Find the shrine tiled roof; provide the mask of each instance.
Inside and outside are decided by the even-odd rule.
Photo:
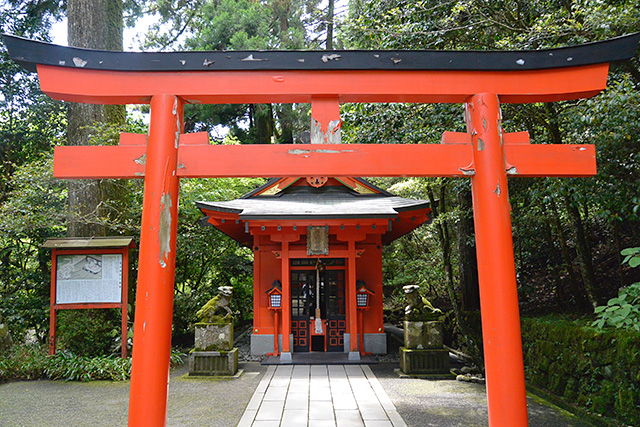
[[[392,195],[388,193],[360,194],[344,186],[332,186],[316,188],[306,186],[302,187],[291,187],[276,195],[270,196],[261,195],[220,202],[196,202],[199,209],[238,214],[239,218],[245,220],[268,219],[315,219],[322,218],[326,219],[349,218],[395,218],[399,212],[428,208],[429,202],[422,200],[412,200]]]

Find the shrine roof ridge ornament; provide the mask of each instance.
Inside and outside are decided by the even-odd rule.
[[[61,67],[113,71],[244,71],[329,70],[450,70],[501,71],[538,70],[581,66],[627,60],[635,55],[640,38],[640,32],[615,38],[574,46],[540,50],[498,51],[404,50],[342,50],[320,51],[199,51],[177,52],[124,52],[96,50],[62,46],[23,38],[3,33],[3,39],[11,58],[27,70],[35,72],[37,64]]]

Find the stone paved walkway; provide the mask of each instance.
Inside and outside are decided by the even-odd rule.
[[[280,365],[269,367],[250,401],[238,427],[302,427],[306,426],[321,427],[327,426],[340,427],[398,427],[407,426],[368,365]]]

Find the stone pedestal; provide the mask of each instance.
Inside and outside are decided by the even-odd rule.
[[[217,323],[199,323],[195,325],[195,349],[190,353],[189,364],[189,375],[218,376],[233,376],[237,372],[238,366],[238,349],[233,347],[233,322],[221,322]]]
[[[401,371],[405,374],[429,375],[438,374],[449,374],[449,355],[447,350],[443,348],[443,326],[442,322],[436,321],[404,321],[404,335],[405,347],[400,347],[400,365]]]
[[[233,348],[233,322],[225,322],[223,323],[199,323],[195,325],[195,351],[227,351]]]
[[[208,376],[234,376],[238,369],[238,349],[234,348],[229,351],[199,351],[195,350],[191,352],[189,360],[189,375]]]
[[[405,347],[400,347],[400,367],[402,372],[406,374],[416,374],[420,375],[433,374],[449,374],[449,352],[445,349],[436,349],[422,350],[408,349]]]
[[[404,337],[405,347],[409,349],[415,349],[419,350],[426,349],[443,349],[443,324],[439,321],[404,321]]]

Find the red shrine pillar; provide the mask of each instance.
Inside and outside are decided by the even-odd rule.
[[[490,426],[524,427],[528,425],[526,396],[518,300],[509,203],[499,100],[496,94],[483,93],[472,96],[466,103],[467,129],[472,138],[475,172],[475,176],[471,177],[477,252],[488,403],[489,421]]]
[[[347,310],[348,328],[350,337],[349,360],[360,360],[360,352],[365,349],[358,349],[358,334],[363,332],[358,330],[357,314],[356,291],[356,246],[355,239],[352,238],[348,240],[347,278],[346,283]]]
[[[176,247],[179,180],[176,174],[179,137],[181,132],[183,102],[174,95],[153,95],[151,102],[151,115],[146,156],[144,196],[140,243],[132,370],[129,409],[129,427],[165,426],[166,422],[168,378],[169,374]]]
[[[282,342],[280,358],[280,362],[291,362],[292,358],[289,336],[290,337],[291,331],[291,284],[289,244],[289,240],[283,238],[281,258],[282,264],[281,266],[282,278]],[[278,331],[274,329],[275,339],[277,339]]]

